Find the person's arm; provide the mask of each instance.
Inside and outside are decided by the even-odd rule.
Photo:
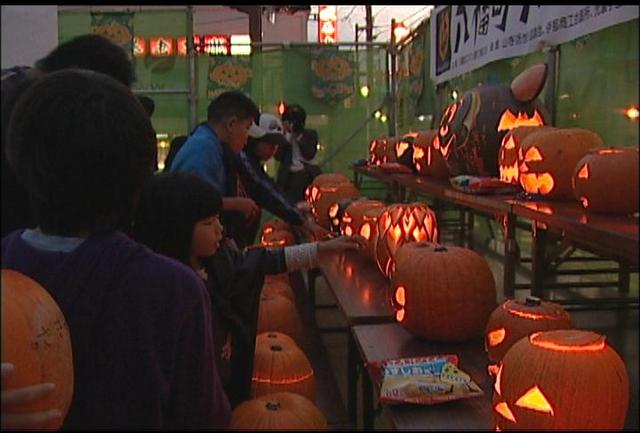
[[[225,196],[228,191],[225,166],[223,161],[222,144],[212,147],[210,143],[205,142],[201,137],[189,137],[176,156],[171,165],[170,170],[172,172],[176,171],[189,172],[198,175],[208,181],[217,188],[221,195]],[[190,141],[195,139],[196,143]]]
[[[253,199],[249,198],[241,197],[223,197],[222,204],[223,210],[228,211],[234,211],[242,213],[246,219],[250,219],[259,211],[259,207],[256,204]]]
[[[302,269],[307,269],[319,266],[320,261],[323,257],[331,254],[343,252],[347,250],[363,250],[366,246],[366,240],[357,234],[350,237],[342,236],[328,240],[285,247],[284,249],[287,272],[293,272]]]

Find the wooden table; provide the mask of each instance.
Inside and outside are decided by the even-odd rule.
[[[481,338],[462,343],[451,344],[431,342],[414,337],[398,324],[356,325],[352,330],[362,362],[366,364],[387,359],[451,353],[458,355],[461,369],[471,375],[473,379],[485,392],[485,396],[428,406],[414,405],[383,405],[383,413],[395,429],[402,430],[418,429],[423,430],[493,430],[492,393],[493,382],[487,373],[487,360]],[[625,361],[631,389],[626,425],[627,429],[638,429],[638,310],[609,310],[607,311],[572,311],[571,313],[577,328],[590,329],[606,336],[608,342]],[[371,373],[368,369],[362,380],[363,392],[363,422],[365,429],[372,429],[374,424],[373,401],[373,390],[377,396],[379,392],[378,385],[373,386]]]

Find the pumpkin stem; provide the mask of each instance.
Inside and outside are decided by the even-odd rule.
[[[273,345],[269,348],[273,351],[282,351],[282,347],[279,345]]]
[[[265,406],[268,410],[277,411],[281,406],[279,402],[268,401]]]
[[[531,296],[527,296],[526,298],[525,305],[528,306],[540,306],[541,304],[541,299],[537,297]]]

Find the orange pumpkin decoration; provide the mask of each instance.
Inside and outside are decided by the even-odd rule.
[[[293,290],[290,285],[286,282],[275,280],[265,280],[262,289],[262,294],[267,295],[271,295],[275,294],[284,296],[292,302],[295,303],[295,299],[294,295]]]
[[[413,168],[413,158],[414,144],[419,134],[416,132],[411,131],[406,134],[397,140],[395,144],[395,157],[396,161],[400,163],[409,167]]]
[[[494,310],[489,318],[485,334],[485,347],[490,361],[497,362],[501,360],[509,348],[521,338],[529,335],[534,332],[558,329],[569,329],[574,327],[569,313],[558,304],[550,302],[542,301],[538,298],[529,296],[524,302],[519,300],[507,300]]]
[[[378,230],[377,221],[381,213],[384,211],[385,207],[376,207],[368,209],[363,213],[362,224],[358,233],[367,240],[366,244],[365,255],[375,261],[375,252],[378,236]]]
[[[267,221],[262,225],[261,232],[261,237],[265,235],[274,231],[279,230],[291,231],[291,228],[289,224],[279,219],[272,219]]]
[[[330,207],[335,204],[341,199],[355,197],[359,196],[359,190],[350,182],[348,183],[335,183],[320,185],[316,200],[313,209],[313,213],[319,225],[328,229],[330,228],[330,222],[328,214]]]
[[[295,245],[296,241],[294,235],[290,231],[284,230],[275,230],[264,234],[261,238],[261,244],[268,248],[275,248],[288,246]]]
[[[12,363],[15,367],[11,376],[2,380],[2,390],[18,388],[41,383],[55,383],[55,389],[45,397],[33,403],[8,406],[3,405],[2,412],[11,414],[58,409],[63,417],[40,427],[47,430],[55,430],[59,429],[69,409],[73,395],[74,375],[71,341],[67,324],[63,314],[55,301],[44,288],[32,279],[21,273],[3,268],[1,272],[2,298],[2,362]]]
[[[257,329],[257,333],[273,331],[281,332],[287,334],[298,343],[302,343],[302,330],[300,320],[295,305],[292,301],[281,295],[275,294],[266,294],[262,293],[260,299]]]
[[[326,420],[320,410],[308,399],[300,395],[288,392],[282,392],[262,396],[255,399],[243,402],[234,409],[229,426],[231,430],[251,431],[256,430],[273,430],[277,431],[288,430],[327,430],[328,428]]]
[[[341,228],[342,220],[345,211],[348,206],[357,201],[362,200],[362,197],[350,197],[346,198],[340,199],[338,201],[330,206],[328,210],[328,218],[330,222],[330,226],[329,228],[332,233],[341,234]]]
[[[287,336],[276,332],[269,332],[256,339],[256,343],[251,391],[252,398],[276,392],[292,392],[303,396],[315,402],[315,379],[314,372],[309,361],[306,356],[293,340]]]
[[[449,169],[440,151],[440,142],[437,135],[437,131],[429,129],[419,133],[413,145],[413,164],[419,174],[441,179],[445,179],[449,177]]]
[[[424,242],[404,244],[396,253],[396,268],[391,279],[392,302],[396,310],[396,320],[410,332],[425,339],[448,342],[465,340],[482,334],[489,316],[496,305],[496,291],[494,279],[486,260],[476,252],[464,248],[449,246],[445,247],[437,244]]]
[[[340,232],[346,236],[351,236],[354,234],[361,234],[360,231],[364,221],[365,212],[370,209],[377,208],[383,209],[384,205],[381,201],[364,199],[352,202],[345,210],[341,220]]]
[[[518,156],[522,141],[528,136],[538,132],[556,128],[545,126],[522,126],[509,130],[502,140],[498,156],[499,176],[503,182],[510,183],[515,185],[519,185],[519,166],[522,161],[518,159]]]
[[[621,430],[624,426],[629,400],[629,384],[625,365],[618,355],[605,341],[605,337],[589,331],[573,330],[556,330],[536,333],[521,339],[511,347],[504,357],[496,378],[493,397],[494,415],[498,430]]]
[[[378,165],[389,162],[395,162],[396,158],[395,147],[398,140],[393,137],[381,137],[375,139],[370,142],[369,149],[370,154],[369,163],[372,165]]]
[[[572,179],[573,194],[588,211],[618,214],[629,214],[637,212],[639,208],[639,187],[640,181],[639,168],[639,151],[638,147],[624,148],[617,148],[598,149],[591,152],[581,159],[576,166]]]
[[[521,145],[522,156],[520,157],[519,176],[520,183],[524,190],[531,194],[540,194],[549,199],[565,200],[573,197],[571,182],[573,171],[580,159],[588,153],[589,149],[602,145],[602,139],[595,133],[587,130],[576,128],[563,129],[556,128],[546,130],[530,135],[524,139]]]
[[[327,184],[346,183],[350,183],[350,179],[346,176],[342,174],[338,173],[324,173],[315,177],[312,182],[305,190],[305,198],[308,203],[313,207],[317,199],[317,195],[319,192],[319,186]]]
[[[418,202],[408,204],[396,204],[386,207],[381,213],[377,221],[377,237],[375,249],[375,257],[379,270],[389,278],[394,268],[394,256],[399,247],[408,242],[422,242],[427,241],[438,242],[438,233],[436,215],[426,204]]]

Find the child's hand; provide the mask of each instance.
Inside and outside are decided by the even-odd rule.
[[[318,242],[318,249],[319,253],[323,253],[342,252],[346,250],[361,250],[366,248],[366,241],[361,235],[354,235],[349,237],[341,236],[329,240]]]

